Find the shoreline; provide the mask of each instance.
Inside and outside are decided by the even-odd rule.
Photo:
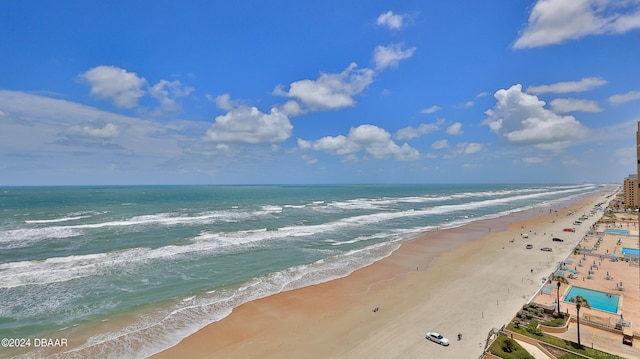
[[[505,323],[540,287],[542,280],[582,237],[578,231],[562,244],[564,251],[550,253],[540,252],[537,244],[533,251],[524,249],[524,239],[519,238],[524,226],[534,234],[528,241],[540,241],[542,235],[535,232],[549,233],[546,244],[551,245],[549,235],[555,227],[559,233],[562,226],[573,221],[565,214],[604,201],[604,191],[554,204],[554,211],[539,207],[495,218],[478,220],[459,227],[429,232],[401,244],[400,248],[387,257],[341,278],[310,286],[279,293],[243,304],[222,320],[213,323],[184,339],[177,345],[156,354],[151,358],[198,357],[279,357],[284,353],[295,356],[338,357],[395,357],[456,352],[460,354],[481,353],[488,331]],[[464,339],[446,348],[424,341],[424,331],[440,331],[451,340],[460,331],[464,332]],[[475,310],[462,307],[446,308],[447,302],[458,303],[466,290],[486,292],[478,298]],[[506,266],[518,267],[517,278],[513,277],[513,268],[495,268],[501,261]],[[437,323],[429,323],[435,307],[439,313]],[[514,261],[513,255],[524,254],[526,259]],[[445,292],[459,292],[457,301]],[[495,277],[503,277],[503,284],[494,281]],[[495,264],[487,265],[493,256]],[[379,344],[386,342],[396,343],[392,345]],[[413,315],[415,311],[424,315]]]

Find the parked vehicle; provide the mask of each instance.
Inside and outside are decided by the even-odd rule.
[[[624,328],[623,331],[623,338],[622,343],[626,345],[633,346],[633,331],[629,328]]]
[[[533,247],[533,245],[531,244],[527,244],[526,247],[528,249],[532,249]]]
[[[565,232],[575,232],[575,228],[566,228],[562,230]]]
[[[442,345],[447,347],[450,343],[448,339],[444,337],[440,334],[436,332],[427,332],[425,338]]]
[[[563,239],[555,237],[551,239],[553,240],[551,241],[559,242],[563,242]]]
[[[544,251],[551,252],[552,250],[552,248],[548,247],[544,247],[539,250]]]

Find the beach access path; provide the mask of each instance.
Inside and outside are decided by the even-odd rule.
[[[594,217],[583,224],[573,233],[563,232],[563,228],[572,227],[575,216],[590,212],[598,203],[606,202],[606,192],[568,204],[533,209],[494,219],[477,221],[462,227],[431,232],[405,243],[390,256],[343,278],[316,285],[277,294],[241,305],[223,320],[213,323],[185,339],[176,346],[153,356],[157,358],[297,358],[411,358],[422,357],[455,358],[478,358],[484,349],[488,332],[507,323],[537,291],[598,218]],[[426,331],[438,331],[451,340],[451,345],[447,347],[425,340]],[[552,236],[563,233],[564,242],[552,242]],[[540,247],[551,247],[553,252],[540,251]],[[529,238],[522,238],[520,233],[528,233]],[[533,244],[533,249],[526,249],[526,244]],[[462,332],[462,340],[455,339]]]

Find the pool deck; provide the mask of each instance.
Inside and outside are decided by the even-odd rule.
[[[621,336],[618,334],[605,331],[590,326],[582,325],[581,322],[580,330],[581,344],[585,346],[601,350],[605,350],[609,353],[621,356],[625,358],[638,358],[640,354],[638,346],[635,341],[633,347],[621,344]],[[577,341],[577,324],[574,322],[570,323],[570,324],[567,332],[563,333],[553,334],[557,337],[575,342]]]
[[[581,338],[584,345],[593,346],[597,349],[631,358],[640,358],[640,340],[635,339],[633,348],[621,343],[622,335],[604,328],[614,329],[621,318],[631,323],[636,336],[640,335],[640,268],[635,264],[622,260],[621,247],[638,248],[639,233],[636,214],[636,221],[618,220],[614,223],[596,223],[589,234],[581,240],[580,245],[584,251],[580,254],[571,254],[566,258],[563,275],[568,284],[560,284],[560,311],[570,313],[574,318],[576,314],[576,305],[562,301],[572,285],[604,292],[619,296],[618,313],[614,314],[604,311],[582,307],[580,311],[581,331]],[[541,291],[532,301],[537,303],[555,307],[558,293],[555,285],[558,281],[553,281],[554,289],[548,295]],[[577,342],[577,332],[573,322],[568,331],[557,336]],[[629,235],[616,233],[604,232],[608,228],[629,230]],[[569,269],[575,269],[579,272],[570,276]],[[559,263],[559,269],[563,270],[563,263]]]

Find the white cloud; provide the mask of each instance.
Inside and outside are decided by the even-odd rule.
[[[287,115],[292,116],[296,116],[304,112],[299,103],[293,100],[289,100],[291,101],[287,101],[281,108],[281,111]]]
[[[373,70],[365,68],[356,70],[357,64],[351,63],[343,72],[336,74],[321,74],[317,80],[302,80],[291,83],[288,92],[284,90],[282,85],[277,86],[273,92],[276,95],[298,99],[304,105],[312,110],[333,110],[353,106],[355,103],[353,96],[357,95],[372,83],[374,74]]]
[[[576,141],[582,139],[587,135],[588,129],[572,116],[561,116],[545,108],[545,102],[540,100],[536,96],[521,92],[523,87],[519,84],[507,89],[500,89],[494,95],[497,102],[493,108],[484,112],[489,116],[481,123],[489,126],[490,130],[513,144],[532,145],[539,149],[554,150],[561,150],[569,146]]]
[[[269,114],[261,112],[256,107],[240,106],[231,110],[224,115],[217,116],[213,125],[208,129],[206,134],[208,139],[215,142],[235,142],[256,144],[259,143],[271,143],[282,142],[291,136],[292,126],[286,114],[282,113],[275,108],[272,108]]]
[[[301,157],[304,162],[308,164],[313,164],[317,163],[318,159],[315,157],[307,154],[303,154]]]
[[[627,102],[638,100],[640,100],[640,91],[631,91],[624,94],[619,94],[611,96],[608,100],[611,104],[618,105]]]
[[[588,100],[584,99],[566,98],[559,98],[550,101],[551,110],[557,113],[564,113],[580,111],[583,112],[601,112],[602,110],[595,101]]]
[[[479,143],[472,142],[470,143],[466,142],[462,142],[456,144],[444,158],[454,158],[460,156],[466,155],[470,155],[484,150],[484,145]]]
[[[377,126],[365,124],[354,128],[351,128],[347,136],[339,135],[334,137],[330,136],[324,137],[318,140],[307,141],[307,140],[298,139],[298,145],[301,149],[306,150],[324,151],[328,153],[346,156],[353,156],[361,150],[377,159],[383,159],[391,157],[403,161],[410,161],[419,159],[420,155],[418,151],[405,143],[400,146],[391,139],[391,134],[385,130]]]
[[[574,40],[589,35],[614,34],[620,34],[631,30],[640,28],[640,6],[638,1],[603,0],[538,0],[532,9],[526,26],[512,47],[517,49],[537,47],[563,43],[569,40]]]
[[[482,167],[480,164],[471,162],[473,163],[464,163],[462,166],[462,168],[466,169],[470,169]]]
[[[179,80],[170,81],[162,80],[150,87],[147,80],[139,76],[135,73],[113,66],[97,66],[79,75],[80,78],[88,82],[91,86],[91,94],[97,97],[112,100],[114,105],[121,108],[135,108],[138,104],[138,100],[147,94],[156,99],[161,105],[153,111],[144,108],[138,113],[145,113],[151,116],[156,116],[168,112],[174,112],[182,109],[181,105],[176,101],[177,98],[186,97],[195,90],[191,87],[184,86]]]
[[[451,125],[446,129],[446,133],[450,135],[459,135],[463,133],[462,128],[462,124],[459,122],[455,122],[455,123]]]
[[[233,110],[232,109],[239,104],[233,103],[231,100],[230,94],[226,93],[213,98],[208,95],[207,98],[211,101],[215,103],[217,108],[227,111]]]
[[[400,60],[406,59],[412,57],[416,49],[415,47],[410,48],[406,50],[402,50],[402,44],[393,44],[388,46],[378,46],[374,49],[374,53],[373,60],[374,61],[376,70],[382,70],[388,67],[397,67]]]
[[[112,159],[122,156],[132,160],[135,156],[142,162],[148,161],[150,165],[159,158],[174,158],[182,153],[181,145],[190,142],[182,135],[186,133],[204,132],[206,128],[200,122],[167,122],[159,123],[141,119],[136,117],[125,116],[64,100],[17,92],[0,90],[0,108],[7,113],[0,135],[0,152],[12,152],[38,156],[46,153],[52,161],[60,161],[73,153],[81,153],[85,155],[100,153],[108,153]],[[97,160],[90,165],[97,165],[101,161]],[[63,162],[54,162],[58,165],[65,166]]]
[[[483,150],[483,145],[479,143],[468,143],[464,142],[462,143],[458,143],[456,146],[456,152],[460,154],[471,154],[479,152]]]
[[[103,127],[96,127],[87,125],[83,126],[73,126],[69,129],[72,133],[81,135],[89,137],[102,138],[110,138],[115,137],[119,134],[118,127],[112,123],[108,123]]]
[[[461,109],[473,107],[475,104],[475,102],[473,101],[467,101],[467,102],[456,105],[455,107]]]
[[[440,127],[445,120],[439,120],[433,123],[425,124],[421,124],[416,128],[409,126],[401,129],[396,132],[395,137],[400,140],[406,140],[420,137],[423,135],[440,130]]]
[[[114,66],[97,66],[80,75],[80,77],[88,81],[91,86],[91,94],[98,97],[112,100],[115,106],[123,108],[132,108],[136,106],[139,98],[145,95],[145,91],[141,89],[146,83],[145,79],[137,76],[137,74]]]
[[[431,148],[434,149],[442,149],[447,148],[449,147],[448,140],[446,139],[441,139],[443,140],[439,140],[432,143]]]
[[[623,165],[628,166],[632,163],[636,156],[636,152],[637,150],[635,146],[633,147],[625,147],[616,149],[613,154],[613,158],[619,163]]]
[[[214,146],[216,149],[224,152],[229,152],[230,150],[230,148],[228,144],[216,144],[218,145]]]
[[[193,88],[183,86],[181,82],[177,80],[170,82],[166,80],[162,80],[149,89],[149,94],[160,102],[162,110],[171,112],[181,110],[181,106],[175,102],[175,98],[188,96],[193,90]]]
[[[430,114],[435,112],[441,109],[439,106],[435,105],[432,106],[424,109],[420,111],[421,113],[426,114]]]
[[[528,164],[539,164],[546,163],[547,161],[546,159],[539,157],[524,157],[520,159],[525,163]]]
[[[608,82],[599,78],[590,77],[588,78],[584,78],[579,81],[575,81],[561,82],[556,83],[547,85],[529,86],[526,90],[526,92],[535,94],[554,93],[561,93],[582,92],[587,91],[599,86],[605,85]]]
[[[395,14],[391,11],[381,14],[377,19],[377,24],[381,26],[386,26],[392,30],[400,29],[403,24],[403,16]]]

